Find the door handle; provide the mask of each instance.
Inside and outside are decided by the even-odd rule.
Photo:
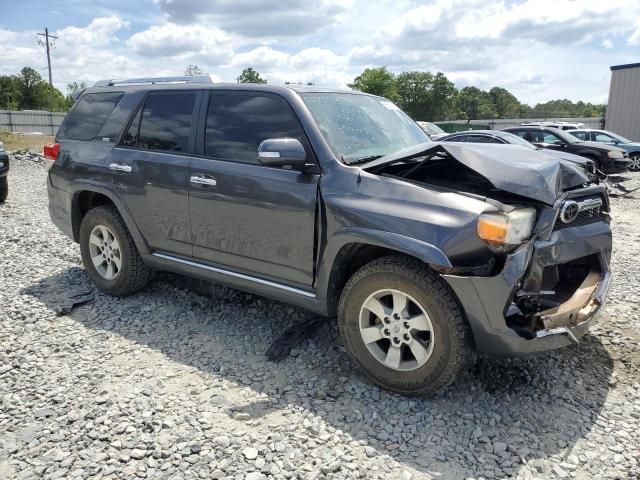
[[[109,169],[111,170],[123,172],[127,173],[131,173],[132,172],[132,168],[130,165],[126,165],[122,164],[113,163],[109,165]]]
[[[192,175],[190,178],[190,182],[193,184],[208,186],[214,186],[218,185],[216,180],[212,178],[208,178],[200,175]]]

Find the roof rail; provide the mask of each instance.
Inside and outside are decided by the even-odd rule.
[[[215,83],[210,75],[196,75],[194,76],[185,76],[163,77],[155,77],[137,78],[117,80],[113,79],[101,80],[95,83],[93,87],[100,87],[133,84],[147,84],[170,83],[206,83],[210,84]]]

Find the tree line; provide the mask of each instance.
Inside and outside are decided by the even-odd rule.
[[[429,121],[512,118],[577,117],[603,116],[607,106],[564,99],[553,100],[533,106],[522,103],[510,91],[497,86],[486,91],[470,86],[459,89],[441,72],[411,71],[394,74],[383,67],[366,69],[347,86],[353,89],[385,97],[393,101],[414,119]],[[37,71],[25,66],[17,75],[0,76],[0,109],[15,110],[35,110],[66,111],[74,104],[73,93],[86,86],[84,82],[73,82],[67,85],[67,95],[47,83]],[[239,83],[268,83],[253,67],[246,67],[235,80]],[[198,75],[204,73],[197,65],[188,65],[184,71],[185,75]]]
[[[423,71],[409,71],[395,75],[384,67],[366,69],[347,86],[353,89],[389,98],[413,118],[417,120],[436,121],[459,119],[467,120],[476,119],[557,117],[590,117],[604,115],[606,106],[579,101],[575,103],[566,99],[553,100],[533,106],[522,103],[509,91],[501,87],[494,87],[487,91],[471,86],[458,90],[453,83],[441,72],[435,74]]]

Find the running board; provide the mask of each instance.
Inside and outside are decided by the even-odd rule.
[[[295,288],[259,278],[211,266],[161,253],[153,252],[152,256],[177,263],[206,270],[231,277],[253,282],[255,283],[285,291],[310,298],[316,298],[316,294]]]

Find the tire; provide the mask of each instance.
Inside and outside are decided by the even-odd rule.
[[[4,203],[6,200],[8,196],[8,177],[4,177],[0,178],[0,203]]]
[[[468,369],[474,357],[471,332],[463,316],[454,293],[440,277],[419,261],[403,256],[387,256],[369,263],[356,272],[347,283],[341,294],[338,311],[339,330],[345,346],[365,375],[378,385],[398,393],[413,395],[434,393],[450,385],[462,371]],[[396,303],[395,298],[401,299],[401,293],[407,297],[407,308],[396,319],[391,314],[387,320],[364,308],[365,303],[369,306],[376,306],[375,299],[386,309],[384,315],[388,315],[393,309],[389,307]],[[392,345],[396,340],[400,341],[400,361],[396,368],[398,354],[389,356]],[[419,316],[423,331],[413,330]],[[427,323],[420,316],[420,311],[426,313]],[[364,336],[368,338],[369,342],[365,344]],[[385,324],[389,334],[384,333]],[[380,340],[370,341],[379,336]],[[388,366],[387,361],[395,366]]]
[[[152,278],[153,270],[144,263],[122,218],[113,206],[99,206],[86,213],[81,224],[79,237],[82,259],[86,270],[93,283],[102,291],[114,296],[124,296],[132,294],[144,288]],[[104,263],[97,266],[91,258],[102,257]],[[102,246],[96,247],[96,244],[102,242]],[[111,265],[111,275],[109,275],[109,265]]]
[[[640,153],[635,153],[630,155],[631,165],[630,163],[629,170],[635,172],[640,171]]]

